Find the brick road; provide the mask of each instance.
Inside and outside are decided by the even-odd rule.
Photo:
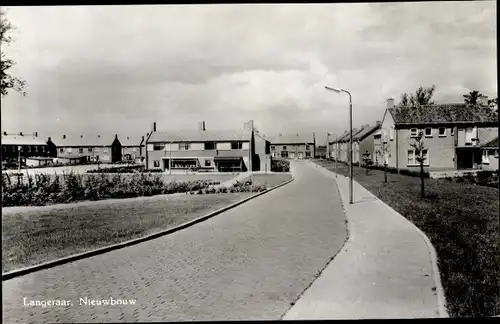
[[[294,172],[296,180],[285,186],[192,227],[158,239],[3,282],[3,323],[54,322],[85,322],[235,320],[279,319],[299,297],[342,246],[346,238],[345,216],[341,210],[336,185],[308,162],[297,162]],[[137,305],[99,306],[81,306],[79,300],[85,297],[96,299],[137,299]],[[39,306],[23,306],[23,298],[30,300],[72,300],[71,307],[54,306],[43,308]]]

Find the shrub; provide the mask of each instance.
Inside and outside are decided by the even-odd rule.
[[[271,163],[271,171],[274,172],[289,172],[290,170],[290,162],[286,160],[283,160],[280,159],[276,160],[272,160]]]

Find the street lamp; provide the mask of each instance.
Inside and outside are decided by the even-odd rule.
[[[325,86],[325,90],[333,91],[339,94],[342,92],[347,93],[349,96],[350,110],[350,135],[349,156],[350,157],[349,164],[349,199],[350,199],[349,203],[352,204],[353,202],[353,161],[352,163],[353,155],[353,151],[352,147],[353,143],[352,138],[352,99],[351,95],[347,90]]]

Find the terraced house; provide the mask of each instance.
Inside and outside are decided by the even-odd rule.
[[[419,166],[415,150],[410,145],[418,135],[422,131],[425,149],[423,153],[425,169],[429,171],[456,170],[477,170],[483,167],[483,151],[480,146],[489,142],[498,136],[498,114],[486,105],[482,103],[476,105],[460,104],[440,104],[424,106],[394,106],[394,99],[389,99],[382,123],[380,141],[389,146],[389,153],[381,159],[387,161],[389,167],[400,169],[418,170]]]
[[[2,155],[2,161],[17,162],[20,156],[22,164],[26,163],[26,158],[43,157],[47,157],[48,150],[46,141],[39,138],[37,133],[25,134],[23,132],[15,133],[11,133],[3,132],[1,137]]]
[[[255,131],[253,121],[247,122],[241,130],[207,130],[204,121],[199,123],[198,130],[168,131],[158,131],[154,130],[147,140],[146,145],[146,165],[148,170],[188,170],[202,172],[244,172],[249,170],[258,171],[269,171],[271,163],[270,154],[270,143]]]
[[[284,135],[280,134],[273,138],[267,138],[271,143],[271,156],[275,158],[304,159],[313,158],[315,157],[316,143],[314,133],[310,136],[305,136],[297,133],[290,135]]]
[[[117,135],[111,136],[92,135],[88,136],[87,135],[73,136],[62,135],[59,139],[51,140],[48,144],[52,147],[56,147],[57,153],[57,160],[60,162],[67,162],[77,164],[87,162],[97,162],[110,163],[122,161],[122,147]]]
[[[118,138],[121,145],[122,151],[122,156],[121,160],[124,162],[142,162],[145,158],[145,136],[140,137],[128,136],[122,136]]]
[[[367,124],[353,130],[353,163],[362,163],[366,157],[373,161],[375,155],[374,134],[381,128],[381,122],[377,121],[376,125],[371,125]],[[349,158],[350,132],[346,131],[341,138],[333,140],[329,144],[333,157],[338,156],[340,161],[345,162],[349,162]]]

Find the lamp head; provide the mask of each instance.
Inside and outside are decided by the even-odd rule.
[[[325,89],[328,90],[333,91],[337,93],[340,93],[342,90],[338,88],[334,88],[327,86],[325,86]]]

